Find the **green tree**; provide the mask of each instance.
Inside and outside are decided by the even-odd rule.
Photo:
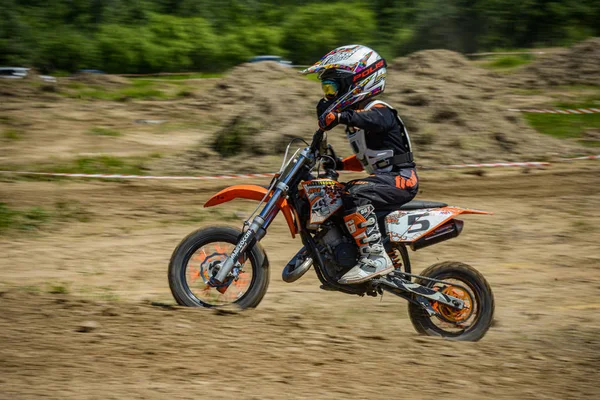
[[[311,4],[297,8],[289,17],[283,25],[283,35],[282,46],[288,53],[288,57],[298,64],[306,64],[313,63],[330,50],[341,45],[357,43],[366,44],[373,40],[375,34],[375,14],[362,3],[345,3],[339,2],[331,4]]]
[[[31,28],[22,18],[16,7],[16,2],[10,0],[6,0],[4,6],[0,8],[0,65],[27,65],[33,56],[34,48],[31,43],[34,42]]]
[[[38,37],[37,50],[33,61],[35,66],[43,71],[51,71],[56,70],[69,71],[73,72],[85,68],[91,68],[98,64],[98,53],[95,41],[74,29],[67,27],[61,27]]]
[[[538,46],[566,45],[600,33],[600,0],[522,0],[518,2],[505,0],[357,0],[332,2],[323,0],[15,0],[0,0],[0,64],[34,65],[46,70],[92,67],[112,72],[143,72],[223,69],[240,63],[257,54],[282,54],[300,64],[311,63],[336,46],[354,43],[371,45],[387,58],[426,48],[445,48],[463,52]]]

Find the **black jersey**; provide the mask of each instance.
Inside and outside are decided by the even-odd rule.
[[[394,154],[394,162],[391,163],[397,168],[414,168],[415,166],[412,156],[409,139],[405,127],[399,119],[395,110],[381,103],[372,106],[371,108],[363,110],[348,110],[340,113],[340,122],[349,126],[365,130],[365,139],[367,147],[372,150],[393,150]]]

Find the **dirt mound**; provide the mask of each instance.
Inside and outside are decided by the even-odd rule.
[[[440,79],[443,78],[452,81],[460,80],[469,82],[473,77],[492,76],[489,72],[471,65],[467,59],[459,53],[447,50],[423,50],[394,60],[388,68],[392,71],[396,71],[421,76],[427,76]]]
[[[527,125],[519,114],[506,110],[511,106],[501,101],[505,86],[498,74],[473,66],[460,54],[445,50],[426,50],[396,60],[390,65],[386,92],[383,97],[398,109],[411,134],[418,159],[423,165],[471,162],[512,161],[523,159],[544,159],[555,153],[571,152],[571,146],[558,140],[541,135]]]
[[[591,38],[566,49],[561,49],[547,55],[541,56],[533,63],[525,67],[518,75],[521,79],[519,84],[529,87],[536,87],[579,84],[584,85],[598,85],[600,82],[600,38]]]
[[[216,83],[212,92],[214,95],[213,102],[218,105],[225,118],[221,130],[217,132],[213,146],[219,153],[227,156],[245,153],[260,155],[281,153],[292,137],[305,137],[316,130],[315,107],[320,91],[318,84],[298,75],[296,70],[274,62],[247,63],[237,67],[224,78]]]
[[[460,54],[445,50],[426,50],[390,62],[386,92],[382,98],[398,109],[411,134],[419,164],[424,165],[470,162],[512,161],[527,159],[546,159],[558,154],[572,153],[575,148],[570,144],[541,135],[527,125],[519,114],[507,110],[512,105],[503,103],[502,96],[507,84],[498,74],[474,66]],[[249,155],[280,155],[291,137],[310,138],[316,127],[315,105],[321,95],[318,83],[298,75],[296,71],[276,63],[266,62],[239,66],[215,85],[213,102],[218,105],[218,112],[224,122],[213,139],[212,148],[218,153],[227,157]],[[341,128],[336,128],[328,138],[341,154],[348,154],[349,150]]]

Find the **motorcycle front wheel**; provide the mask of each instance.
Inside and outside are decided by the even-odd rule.
[[[430,266],[419,275],[446,282],[442,283],[417,278],[415,282],[422,285],[463,300],[465,308],[458,310],[435,301],[430,302],[431,306],[437,311],[438,315],[431,316],[420,306],[409,302],[409,317],[416,331],[421,334],[431,336],[439,336],[453,340],[466,341],[478,341],[484,336],[492,324],[495,305],[492,291],[490,286],[482,274],[467,264],[456,262],[443,262]]]
[[[240,269],[237,279],[231,279],[218,288],[207,283],[213,271],[224,261],[234,248],[241,234],[241,230],[231,227],[220,226],[196,230],[183,239],[174,251],[171,258],[168,271],[168,279],[172,294],[179,305],[193,307],[217,307],[229,304],[235,304],[243,309],[257,307],[267,291],[269,280],[269,266],[267,256],[259,244],[254,245],[247,253],[246,261]]]

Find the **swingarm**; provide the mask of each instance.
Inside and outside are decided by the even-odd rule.
[[[438,302],[459,310],[464,309],[465,305],[464,301],[457,298],[416,283],[408,281],[397,274],[393,272],[386,276],[373,280],[372,283],[380,288],[393,293],[417,304],[424,308],[430,315],[438,314],[427,300]],[[449,285],[456,285],[433,279],[422,277],[422,278]],[[411,294],[414,296],[406,296]]]

